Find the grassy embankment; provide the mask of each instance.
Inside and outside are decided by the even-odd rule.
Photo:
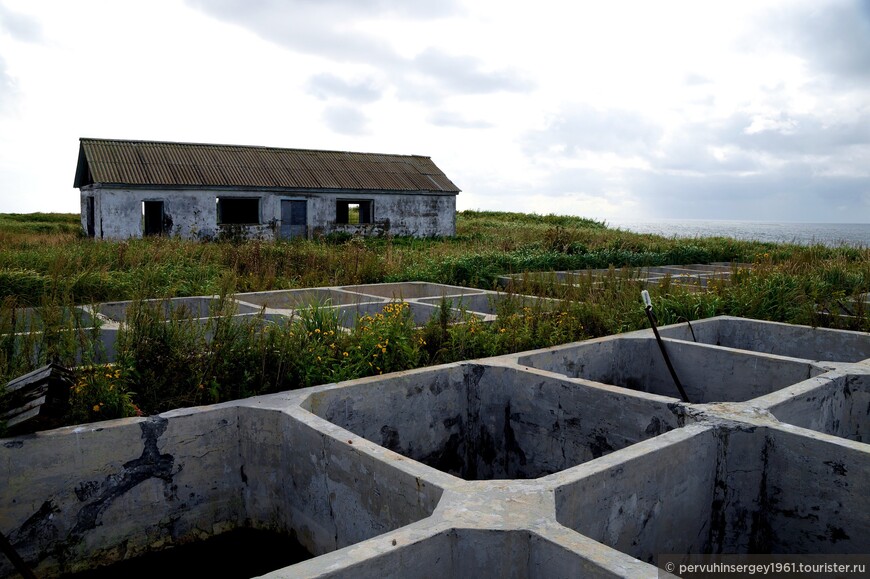
[[[69,423],[217,401],[439,363],[524,350],[645,327],[646,321],[639,299],[639,285],[628,272],[613,273],[598,285],[589,279],[572,288],[540,283],[523,289],[564,299],[559,305],[525,308],[510,299],[501,306],[497,323],[448,325],[446,315],[415,331],[405,308],[397,305],[383,315],[367,318],[352,333],[342,333],[330,312],[314,307],[289,324],[229,323],[227,317],[214,317],[207,326],[188,323],[180,313],[168,324],[140,299],[345,284],[419,280],[491,288],[504,273],[713,262],[751,262],[754,267],[700,293],[668,285],[650,288],[661,323],[725,314],[796,323],[869,329],[867,312],[850,297],[870,290],[870,249],[752,243],[720,238],[678,240],[624,232],[583,218],[468,211],[457,214],[457,238],[439,240],[395,238],[233,243],[204,243],[174,239],[95,241],[80,237],[78,215],[41,214],[0,216],[0,336],[0,383],[48,361],[73,365],[77,351],[84,351],[84,364],[99,358],[94,333],[81,330],[64,312],[69,305],[118,300],[138,300],[120,337],[117,365],[79,370]],[[818,308],[838,311],[844,305],[856,316],[846,319],[821,316]],[[35,324],[23,314],[28,307],[39,307],[41,321]]]

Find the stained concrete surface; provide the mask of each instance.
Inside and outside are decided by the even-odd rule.
[[[870,549],[870,447],[866,442],[866,396],[870,379],[870,359],[830,362],[831,341],[843,340],[858,355],[870,342],[868,334],[823,331],[720,317],[694,326],[743,326],[747,336],[770,336],[777,346],[733,338],[716,344],[685,340],[686,325],[663,328],[671,358],[693,385],[694,403],[685,404],[666,388],[649,330],[531,352],[398,373],[205,407],[177,410],[158,416],[78,426],[0,441],[0,530],[42,577],[122,559],[238,528],[270,529],[294,536],[315,558],[269,573],[269,577],[657,577],[657,553],[867,553]],[[634,380],[592,381],[622,371],[612,360],[625,364]],[[695,381],[689,368],[699,367],[708,379]],[[0,577],[12,574],[9,563],[0,559]],[[763,352],[774,348],[791,356]]]

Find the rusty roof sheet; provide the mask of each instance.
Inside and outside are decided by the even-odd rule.
[[[82,138],[74,187],[81,187],[94,183],[151,186],[223,186],[292,189],[327,189],[377,191],[459,193],[458,189],[429,157],[398,155],[226,145],[94,139]]]

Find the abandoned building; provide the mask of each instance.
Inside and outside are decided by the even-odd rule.
[[[247,146],[95,139],[81,138],[74,187],[80,188],[82,227],[90,237],[114,239],[159,235],[208,240],[224,233],[264,239],[303,237],[332,233],[389,234],[425,237],[455,235],[455,202],[459,189],[428,157],[407,155],[360,153]]]

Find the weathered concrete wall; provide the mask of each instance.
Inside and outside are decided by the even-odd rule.
[[[714,500],[718,449],[716,439],[710,427],[690,426],[628,449],[619,460],[615,459],[598,461],[596,469],[578,481],[559,487],[555,493],[557,521],[584,535],[651,564],[658,553],[704,552],[711,531],[710,508]]]
[[[455,195],[426,194],[288,192],[205,189],[169,189],[165,190],[111,187],[92,184],[81,189],[81,225],[86,229],[86,197],[95,197],[95,238],[120,239],[144,236],[144,223],[142,212],[142,201],[162,201],[164,205],[164,231],[165,235],[189,238],[213,238],[224,232],[265,239],[273,239],[280,235],[282,200],[307,200],[307,226],[309,235],[337,232],[404,235],[423,237],[455,235]],[[260,224],[255,226],[218,225],[216,202],[217,197],[230,198],[259,198]],[[336,224],[336,204],[337,200],[356,201],[372,201],[374,223],[366,225]]]
[[[769,439],[764,458],[766,462],[762,493],[763,516],[769,527],[769,552],[780,553],[852,554],[867,554],[870,530],[870,462],[866,445],[843,440],[830,442],[806,437],[785,428],[769,430]]]
[[[693,323],[692,327],[695,337],[699,342],[752,351],[812,360],[819,360],[843,362],[855,362],[870,358],[870,335],[860,332],[827,329],[751,320],[723,316]],[[661,336],[692,341],[692,334],[686,323],[660,329]]]
[[[236,408],[230,408],[165,418],[131,419],[61,429],[37,435],[5,440],[0,446],[0,500],[0,527],[24,559],[44,577],[88,567],[98,562],[132,557],[159,546],[188,541],[233,528],[244,521],[244,506],[239,487],[239,446]],[[9,575],[12,569],[6,557],[0,557],[0,577]]]
[[[806,362],[774,357],[760,357],[747,353],[719,347],[665,339],[665,346],[674,368],[691,402],[744,401],[758,397],[824,372]],[[595,340],[580,344],[549,349],[519,357],[520,364],[565,375],[677,398],[679,395],[656,342],[653,338],[627,337],[619,340]]]
[[[859,554],[866,551],[869,522],[864,514],[870,506],[867,451],[851,443],[831,444],[801,436],[785,429],[722,425],[687,438],[691,426],[632,448],[638,452],[625,454],[626,460],[556,491],[558,520],[581,533],[650,563],[659,553],[804,554]],[[672,445],[664,442],[682,438]],[[639,455],[642,445],[648,451]]]
[[[124,239],[134,237],[142,237],[144,233],[144,222],[142,212],[142,201],[162,201],[164,205],[164,230],[167,235],[175,235],[187,238],[214,237],[217,233],[215,198],[215,192],[206,191],[130,189],[116,188],[93,185],[81,189],[84,224],[85,197],[93,195],[95,199],[95,237],[105,239]]]
[[[367,380],[339,389],[331,389],[311,396],[304,404],[311,411],[377,444],[437,469],[469,480],[524,479],[541,477],[599,457],[678,427],[680,423],[677,409],[656,398],[631,396],[503,367],[476,365],[460,365],[437,370],[425,370],[380,380]]]
[[[769,411],[782,422],[859,442],[870,442],[870,375],[844,375],[840,374],[827,381],[821,381],[819,386],[799,392],[770,406]]]
[[[248,518],[256,524],[293,532],[301,544],[313,554],[323,554],[401,527],[428,516],[433,512],[441,495],[441,489],[400,470],[389,467],[356,449],[353,442],[338,429],[305,412],[293,409],[289,413],[275,410],[245,408],[241,410],[245,426],[241,442],[243,488]]]
[[[255,408],[235,404],[171,412],[146,419],[129,419],[62,429],[34,436],[3,440],[0,450],[0,528],[29,565],[45,578],[140,555],[147,551],[201,539],[239,527],[263,528],[293,534],[308,551],[319,555],[407,525],[432,514],[442,493],[440,487],[400,469],[387,467],[374,456],[361,454],[342,430],[298,409],[293,417],[280,409],[289,404],[278,396],[277,403]],[[0,556],[0,578],[12,574],[11,564]]]
[[[314,233],[349,232],[367,229],[362,226],[336,224],[336,204],[337,200],[360,201],[371,200],[373,204],[373,224],[394,235],[426,237],[455,235],[455,195],[442,195],[367,193],[344,193],[336,194],[316,193],[299,196],[308,199],[309,224]]]

